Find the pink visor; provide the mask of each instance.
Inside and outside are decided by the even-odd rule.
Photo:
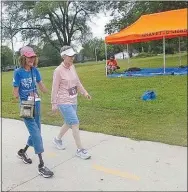
[[[37,56],[32,48],[28,46],[24,46],[26,47],[23,47],[20,51],[21,56],[32,57],[33,57]]]

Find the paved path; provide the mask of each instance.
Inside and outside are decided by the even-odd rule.
[[[54,171],[54,177],[46,179],[37,174],[38,159],[32,148],[28,150],[28,154],[34,162],[30,165],[24,164],[21,160],[16,157],[17,150],[25,145],[28,133],[23,122],[21,121],[9,119],[2,119],[2,182],[3,191],[109,191],[107,190],[116,191],[187,191],[187,147],[173,146],[159,143],[143,141],[136,141],[126,138],[107,135],[104,134],[81,131],[81,137],[84,145],[92,155],[91,160],[82,160],[75,156],[76,147],[72,135],[71,130],[67,133],[65,138],[66,146],[66,150],[61,151],[56,149],[51,142],[53,138],[58,132],[60,127],[48,125],[42,125],[42,132],[45,149],[44,158],[46,165]]]

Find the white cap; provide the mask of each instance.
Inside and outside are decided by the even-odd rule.
[[[73,56],[77,53],[71,48],[70,48],[66,50],[61,52],[61,54],[60,52],[61,56],[65,55],[69,56]]]

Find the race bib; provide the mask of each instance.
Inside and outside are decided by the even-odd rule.
[[[35,98],[34,97],[32,92],[29,97],[28,95],[28,99],[26,100],[30,101],[36,99],[34,100],[37,101],[41,101],[41,99],[39,98],[37,93],[35,93]]]
[[[69,97],[72,98],[76,97],[77,95],[77,86],[75,86],[73,87],[68,89]]]

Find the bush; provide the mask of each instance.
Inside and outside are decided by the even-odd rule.
[[[171,47],[167,47],[165,50],[166,54],[174,54],[175,52],[173,48]]]
[[[152,53],[141,52],[141,53],[134,57],[138,58],[142,58],[155,56],[158,54]]]

